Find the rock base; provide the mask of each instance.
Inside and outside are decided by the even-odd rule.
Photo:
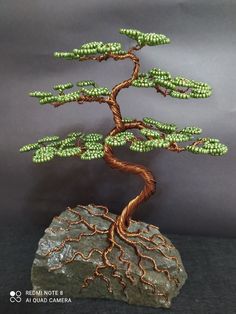
[[[34,290],[63,290],[63,297],[80,298],[101,298],[121,300],[131,304],[169,308],[173,297],[177,296],[187,277],[180,255],[169,239],[162,235],[157,227],[141,222],[131,221],[128,231],[137,233],[141,236],[135,236],[123,238],[115,231],[112,242],[110,230],[117,216],[108,212],[105,207],[93,205],[87,206],[78,206],[73,209],[69,208],[59,216],[54,218],[51,224],[40,241],[32,267],[31,278]]]

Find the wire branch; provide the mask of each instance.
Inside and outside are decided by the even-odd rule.
[[[171,143],[171,144],[167,149],[170,151],[179,153],[186,150],[185,149],[185,148],[178,146],[179,145],[175,142],[173,143]]]
[[[132,60],[134,64],[134,67],[130,78],[122,82],[117,84],[112,88],[111,94],[108,98],[100,97],[84,96],[80,96],[77,100],[78,104],[82,104],[85,102],[92,102],[107,103],[113,115],[113,119],[117,130],[124,130],[124,124],[122,120],[122,116],[121,114],[120,107],[116,99],[119,92],[124,88],[128,88],[131,84],[133,80],[137,79],[139,72],[140,65],[138,57],[132,51],[138,50],[142,48],[142,46],[137,45],[131,48],[127,53],[123,54],[108,53],[103,55],[97,56],[85,56],[78,59],[81,61],[96,61],[100,62],[105,61],[111,58],[116,61],[128,59]],[[58,107],[65,104],[65,103],[54,102],[50,104],[54,106],[54,107]],[[72,100],[68,102],[73,102]]]
[[[168,94],[168,90],[166,89],[161,89],[159,85],[158,84],[155,88],[157,93],[161,93],[165,98]]]
[[[54,102],[50,104],[55,107],[55,108],[63,105],[68,103],[75,102],[75,101],[79,104],[82,104],[86,102],[92,102],[105,103],[109,104],[110,102],[109,98],[90,96],[83,95],[83,96],[78,97],[78,99],[77,100],[68,101],[63,103],[61,102]]]

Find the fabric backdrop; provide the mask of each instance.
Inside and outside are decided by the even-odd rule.
[[[1,112],[0,116],[1,196],[1,210],[2,224],[20,224],[26,228],[35,224],[44,226],[48,225],[54,215],[58,214],[68,206],[93,203],[106,205],[113,213],[119,213],[128,200],[135,196],[143,185],[137,177],[109,169],[103,161],[87,161],[59,159],[43,165],[36,165],[31,162],[31,154],[21,154],[17,151],[22,145],[32,142],[46,135],[64,135],[73,130],[91,131],[106,133],[113,125],[110,113],[106,106],[93,103],[80,106],[72,103],[56,109],[49,106],[40,106],[36,99],[28,97],[28,92],[34,90],[50,90],[54,84],[87,79],[91,79],[109,88],[130,76],[132,65],[129,61],[121,62],[108,61],[103,63],[67,61],[53,58],[53,51],[70,50],[88,41],[119,41],[127,48],[134,43],[118,33],[119,28],[137,28],[142,31],[162,33],[171,38],[171,44],[157,47],[145,47],[139,54],[143,72],[153,67],[159,67],[173,74],[208,82],[213,88],[213,95],[207,99],[180,100],[161,96],[150,89],[129,89],[121,92],[118,99],[123,115],[139,118],[150,116],[166,122],[174,122],[181,126],[193,125],[201,127],[204,135],[219,138],[230,147],[228,154],[222,157],[203,156],[186,153],[177,154],[162,150],[143,155],[123,149],[116,149],[117,155],[122,159],[140,163],[150,167],[157,179],[157,193],[137,211],[135,218],[160,226],[162,232],[185,234],[214,235],[232,237],[236,235],[236,195],[235,191],[236,173],[236,130],[235,87],[236,1],[179,0],[111,1],[106,0],[66,1],[30,0],[0,1],[0,30]]]

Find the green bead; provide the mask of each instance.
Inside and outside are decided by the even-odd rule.
[[[61,137],[57,136],[47,136],[43,138],[39,140],[38,139],[38,143],[41,143],[55,141],[57,140]]]
[[[172,97],[182,99],[189,99],[190,97],[190,95],[188,94],[182,93],[177,91],[171,90],[173,91],[170,91],[169,95]]]
[[[80,147],[74,147],[70,148],[66,148],[60,149],[55,153],[59,156],[62,157],[68,157],[80,155],[82,151]]]
[[[97,142],[101,140],[102,140],[103,136],[103,135],[96,133],[91,133],[84,136],[84,141],[87,142]]]
[[[105,142],[107,145],[114,146],[122,146],[126,144],[126,139],[125,137],[113,136],[108,136],[105,138]]]
[[[147,141],[140,141],[136,140],[135,142],[134,140],[130,146],[130,150],[138,152],[148,152],[152,150],[153,148],[154,147],[150,146],[147,145]]]
[[[22,147],[21,147],[19,151],[22,152],[26,152],[34,150],[40,148],[40,145],[37,143],[31,143],[33,144],[28,144]]]
[[[86,142],[85,145],[86,148],[92,150],[103,150],[103,144],[95,142]]]
[[[180,132],[180,133],[187,134],[200,134],[202,131],[202,129],[197,127],[187,127],[183,128]]]
[[[73,87],[73,85],[70,81],[69,83],[56,85],[52,88],[55,90],[57,90],[62,91],[66,89],[69,89]]]
[[[81,156],[80,156],[82,160],[86,160],[99,159],[104,157],[104,151],[100,150],[96,151],[90,150],[85,151]]]
[[[50,161],[55,155],[57,151],[54,147],[41,147],[40,149],[36,150],[35,155],[34,153],[33,159],[32,159],[34,163],[40,163]]]
[[[158,131],[144,128],[145,129],[141,129],[140,132],[142,135],[149,137],[159,138],[160,137],[160,133]]]
[[[32,97],[43,98],[52,96],[52,94],[47,92],[35,91],[34,92],[30,92],[29,95]]]
[[[168,135],[165,137],[165,141],[166,140],[170,142],[179,142],[188,141],[192,139],[192,136],[188,134],[174,133]]]

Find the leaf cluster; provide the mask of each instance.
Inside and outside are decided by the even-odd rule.
[[[148,152],[154,149],[161,148],[169,149],[178,143],[189,142],[193,142],[181,147],[181,150],[188,151],[197,154],[209,154],[213,156],[219,156],[225,154],[228,150],[226,145],[222,144],[218,139],[194,137],[202,133],[202,129],[198,127],[188,126],[178,130],[177,126],[173,123],[167,123],[156,120],[155,119],[146,117],[143,120],[145,127],[139,130],[141,136],[135,136],[133,132],[127,131],[120,132],[113,136],[109,136],[105,138],[105,143],[111,146],[122,146],[129,144],[130,150],[137,152]],[[125,118],[122,120],[129,122],[133,122],[132,118]]]
[[[104,43],[100,41],[99,42],[95,41],[87,43],[86,43],[81,46],[80,47],[68,52],[56,52],[55,51],[54,56],[58,58],[73,59],[83,60],[84,57],[91,56],[105,55],[110,53],[115,54],[120,54],[118,55],[126,54],[127,52],[123,50],[121,44],[116,42]]]
[[[84,80],[76,83],[76,85],[80,88],[76,90],[65,94],[65,90],[73,88],[74,85],[71,82],[63,84],[56,85],[52,88],[59,93],[57,94],[53,94],[50,92],[34,91],[29,94],[31,97],[35,97],[39,99],[39,103],[42,105],[47,104],[57,103],[58,104],[63,104],[67,102],[77,101],[81,98],[79,97],[87,95],[85,96],[97,97],[106,96],[110,95],[110,92],[108,88],[99,86],[93,81],[89,80]]]
[[[137,87],[141,87],[148,88],[152,87],[158,90],[159,87],[166,89],[166,95],[170,95],[172,97],[181,99],[198,98],[205,98],[210,96],[212,92],[211,87],[206,83],[188,79],[183,77],[172,77],[170,73],[157,68],[153,68],[146,73],[140,73],[137,79],[132,81],[132,86]]]
[[[102,134],[94,133],[84,134],[80,132],[75,132],[68,134],[66,138],[61,139],[57,136],[48,136],[43,138],[39,140],[35,143],[26,145],[21,148],[20,152],[34,151],[33,158],[33,162],[37,163],[41,163],[46,162],[51,160],[55,157],[71,157],[75,156],[79,157],[83,160],[89,160],[103,158],[104,154],[104,145],[100,142],[103,138]]]
[[[136,29],[120,29],[120,34],[126,35],[128,37],[137,41],[138,45],[142,46],[149,45],[147,46],[152,46],[166,44],[170,43],[170,39],[164,35],[163,34],[151,33],[145,33],[140,31]]]

